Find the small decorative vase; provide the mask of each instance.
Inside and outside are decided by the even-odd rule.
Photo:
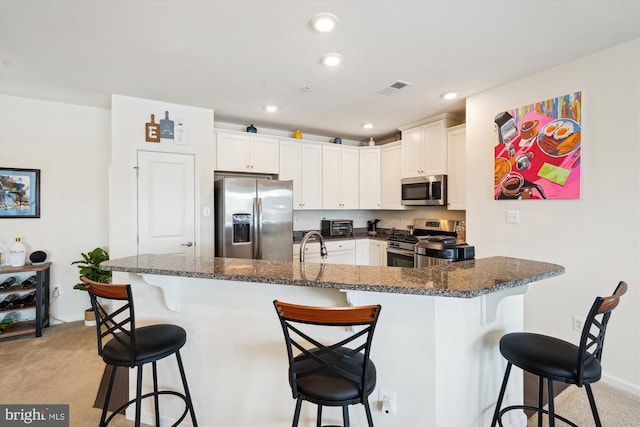
[[[246,128],[246,132],[251,133],[257,133],[257,129],[253,124],[249,124],[251,125]]]
[[[336,144],[342,144],[342,139],[340,137],[336,137],[333,142]]]
[[[300,130],[298,129],[296,129],[293,135],[293,138],[300,139],[302,139],[302,134]]]
[[[21,267],[25,265],[26,261],[26,249],[25,245],[21,242],[21,238],[17,237],[14,244],[9,248],[9,257],[11,266],[16,267]]]
[[[368,143],[369,146],[375,146],[375,142],[373,138],[374,137],[370,137],[370,139]]]
[[[92,308],[90,309],[86,309],[84,313],[84,322],[85,326],[94,326],[96,325],[96,321],[95,314]]]

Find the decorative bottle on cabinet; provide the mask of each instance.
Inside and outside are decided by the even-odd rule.
[[[22,242],[20,237],[16,237],[15,242],[9,249],[9,257],[11,266],[16,267],[20,267],[25,265],[26,259],[26,248]]]

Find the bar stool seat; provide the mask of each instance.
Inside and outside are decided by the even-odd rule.
[[[500,349],[503,356],[517,366],[523,366],[529,372],[535,375],[558,381],[564,381],[568,378],[578,379],[578,368],[577,363],[579,351],[579,347],[573,344],[554,337],[531,333],[512,333],[504,336],[500,343]],[[599,380],[601,375],[601,366],[598,360],[594,358],[585,361],[582,380],[589,383]]]
[[[152,325],[136,328],[132,293],[130,285],[99,283],[81,276],[82,282],[86,284],[96,318],[98,353],[106,363],[112,367],[99,426],[106,427],[116,414],[120,413],[130,405],[135,404],[135,426],[139,427],[141,422],[141,401],[153,396],[155,411],[155,425],[160,427],[159,395],[173,395],[185,401],[185,409],[173,426],[180,424],[189,412],[194,427],[198,427],[180,353],[180,349],[185,345],[187,336],[186,331],[178,325],[166,324]],[[137,368],[136,396],[116,409],[107,417],[110,398],[116,376],[117,367]],[[171,390],[158,390],[156,361],[175,354],[184,390],[184,393]],[[152,364],[153,384],[153,391],[142,395],[142,382],[143,366],[148,363]],[[124,305],[109,315],[97,298],[108,300],[124,301]]]
[[[186,342],[186,331],[177,325],[163,324],[161,325],[153,325],[137,328],[135,331],[135,342],[136,348],[135,365],[141,365],[158,360],[171,355],[181,349]],[[104,362],[111,365],[124,366],[130,366],[131,360],[131,340],[125,336],[118,340],[111,340],[104,345],[102,355]]]

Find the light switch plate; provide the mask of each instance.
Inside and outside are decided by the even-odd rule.
[[[519,224],[519,211],[515,210],[508,210],[510,211],[506,211],[506,217],[505,219],[506,223],[511,224]]]

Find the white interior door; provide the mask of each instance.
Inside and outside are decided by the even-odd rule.
[[[137,163],[138,171],[137,199],[138,209],[137,225],[138,229],[138,254],[152,253],[159,254],[173,253],[189,255],[195,255],[195,155],[166,153],[146,151],[138,151]]]

